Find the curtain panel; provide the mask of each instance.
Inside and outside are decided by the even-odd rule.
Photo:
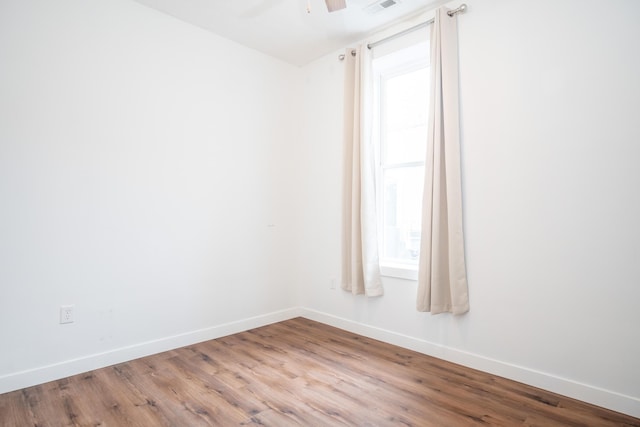
[[[465,263],[462,212],[459,115],[457,17],[449,16],[446,8],[438,8],[431,31],[431,93],[423,202],[421,247],[419,262],[417,310],[434,314],[446,312],[461,314],[469,310],[468,288]]]
[[[372,129],[371,114],[371,53],[365,43],[355,49],[356,55],[352,55],[353,48],[347,49],[345,53],[344,153],[343,196],[342,274],[341,288],[354,294],[364,294],[368,296],[381,296],[383,292],[379,263],[376,211],[375,182],[375,159],[371,136]]]

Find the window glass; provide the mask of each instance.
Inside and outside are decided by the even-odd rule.
[[[427,116],[429,99],[428,94],[429,75],[426,66],[425,67],[390,78],[385,81],[382,98],[384,110],[384,121],[383,125],[385,134],[383,138],[384,142],[384,162],[388,164],[417,161],[423,161],[426,148]]]
[[[421,230],[421,211],[427,136],[429,93],[428,43],[421,43],[392,52],[374,59],[374,141],[377,147],[377,183],[381,270],[384,275],[396,275],[404,269],[416,272],[419,255]],[[397,277],[415,278],[402,274]]]
[[[383,234],[383,259],[397,263],[417,263],[420,243],[421,223],[421,204],[424,174],[424,166],[392,168],[383,170],[384,195],[383,220],[384,225]]]

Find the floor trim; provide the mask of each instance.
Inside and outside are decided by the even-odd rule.
[[[301,308],[299,313],[302,317],[385,342],[485,372],[529,385],[635,417],[640,418],[640,398],[629,396],[524,367],[489,358],[402,334],[364,324],[311,309]]]
[[[424,340],[368,325],[307,308],[292,308],[270,313],[142,343],[80,358],[10,374],[0,377],[0,394],[47,382],[185,346],[225,336],[300,316],[355,333],[475,369],[523,383],[632,416],[640,418],[640,399],[520,366],[507,363]]]
[[[300,310],[296,308],[291,308],[262,315],[222,324],[206,328],[116,349],[101,353],[10,374],[0,377],[0,394],[40,384],[116,364],[209,340],[245,331],[254,328],[286,320],[300,316]]]

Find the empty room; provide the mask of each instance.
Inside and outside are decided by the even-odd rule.
[[[640,66],[640,2],[635,0],[91,0],[0,0],[0,426],[400,426],[640,426]]]

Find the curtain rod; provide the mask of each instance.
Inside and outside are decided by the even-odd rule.
[[[434,17],[432,19],[409,28],[394,34],[372,43],[367,44],[368,49],[371,49],[377,46],[420,29],[430,25],[434,22]],[[467,8],[467,4],[461,4],[458,8],[448,11],[447,14],[451,17],[459,13],[465,12]],[[340,60],[344,60],[345,56],[344,54],[340,54],[339,57]],[[356,56],[356,50],[351,51],[352,56]]]
[[[400,32],[387,37],[367,45],[368,48],[371,49],[379,45],[405,35],[412,32],[430,25],[434,22],[434,17],[432,19],[409,28]],[[447,13],[451,18],[458,13],[463,13],[467,8],[467,4],[461,4],[458,8],[448,11]]]

